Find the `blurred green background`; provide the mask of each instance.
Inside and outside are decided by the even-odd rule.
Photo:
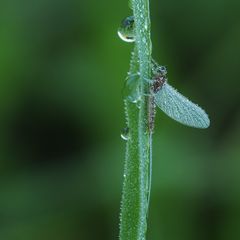
[[[128,69],[130,52],[133,46],[120,41],[116,33],[120,21],[131,13],[127,6],[127,1],[91,0],[87,1],[67,0],[1,0],[0,7],[0,177],[0,240],[67,240],[118,239],[118,228],[125,146],[120,137],[121,129],[125,126],[122,93],[123,83]],[[198,130],[185,127],[170,119],[159,111],[157,115],[154,143],[153,181],[148,233],[148,240],[240,240],[240,124],[240,101],[239,92],[240,60],[240,0],[199,1],[183,0],[151,1],[153,53],[155,59],[162,64],[167,66],[169,82],[185,95],[204,108],[210,114],[211,126],[208,130]]]

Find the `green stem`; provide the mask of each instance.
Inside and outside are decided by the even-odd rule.
[[[149,198],[151,173],[150,165],[151,161],[151,133],[149,129],[149,102],[150,100],[148,96],[150,87],[146,80],[147,79],[151,79],[151,46],[150,27],[149,0],[132,0],[133,11],[135,22],[136,44],[135,50],[131,60],[130,69],[130,74],[135,74],[139,71],[140,75],[139,82],[141,99],[138,105],[125,100],[125,106],[128,128],[129,126],[129,137],[127,144],[124,174],[124,180],[122,198],[120,224],[120,240],[144,240],[145,238],[147,227],[147,218]]]

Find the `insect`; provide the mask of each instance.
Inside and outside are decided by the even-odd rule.
[[[167,69],[163,66],[159,66],[153,59],[152,64],[152,68],[153,78],[150,91],[152,96],[153,100],[152,104],[156,105],[158,107],[167,115],[171,118],[183,124],[191,127],[200,128],[204,129],[210,127],[210,121],[207,115],[203,109],[196,104],[192,102],[185,97],[170,85],[168,84],[167,79]],[[155,112],[154,106],[150,106],[150,116],[149,120],[150,128],[155,124],[150,121],[154,121]]]
[[[205,111],[199,106],[186,98],[170,85],[168,84],[167,77],[167,71],[166,67],[159,65],[156,61],[152,60],[152,72],[153,78],[150,82],[149,110],[149,129],[153,132],[155,118],[156,106],[158,107],[166,114],[171,118],[183,124],[191,127],[200,128],[204,129],[210,127],[210,121]],[[134,103],[138,103],[141,99],[141,95],[139,83],[139,74],[138,73],[134,74],[130,74],[127,78],[125,83],[124,94],[127,100]],[[118,34],[121,39],[126,42],[135,42],[135,24],[133,16],[129,16],[122,21],[118,31]],[[132,58],[136,57],[133,53]]]

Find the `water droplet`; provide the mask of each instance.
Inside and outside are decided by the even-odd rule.
[[[126,141],[128,140],[129,134],[129,129],[130,128],[126,127],[124,129],[123,127],[121,134],[121,138]]]
[[[125,82],[125,83],[123,91],[124,98],[133,103],[135,103],[139,101],[141,96],[140,94],[139,81],[139,74],[130,74],[127,78]]]
[[[129,16],[122,20],[121,24],[118,30],[118,34],[121,39],[126,42],[134,42],[135,40],[135,31],[134,26],[135,28],[134,18],[133,16]]]

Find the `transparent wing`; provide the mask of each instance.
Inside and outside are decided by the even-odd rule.
[[[154,96],[156,105],[165,113],[170,117],[175,120],[185,125],[197,128],[205,128],[209,127],[210,123],[208,116],[202,108],[192,102],[182,95],[175,89],[171,86],[169,84],[165,83],[162,87]]]

